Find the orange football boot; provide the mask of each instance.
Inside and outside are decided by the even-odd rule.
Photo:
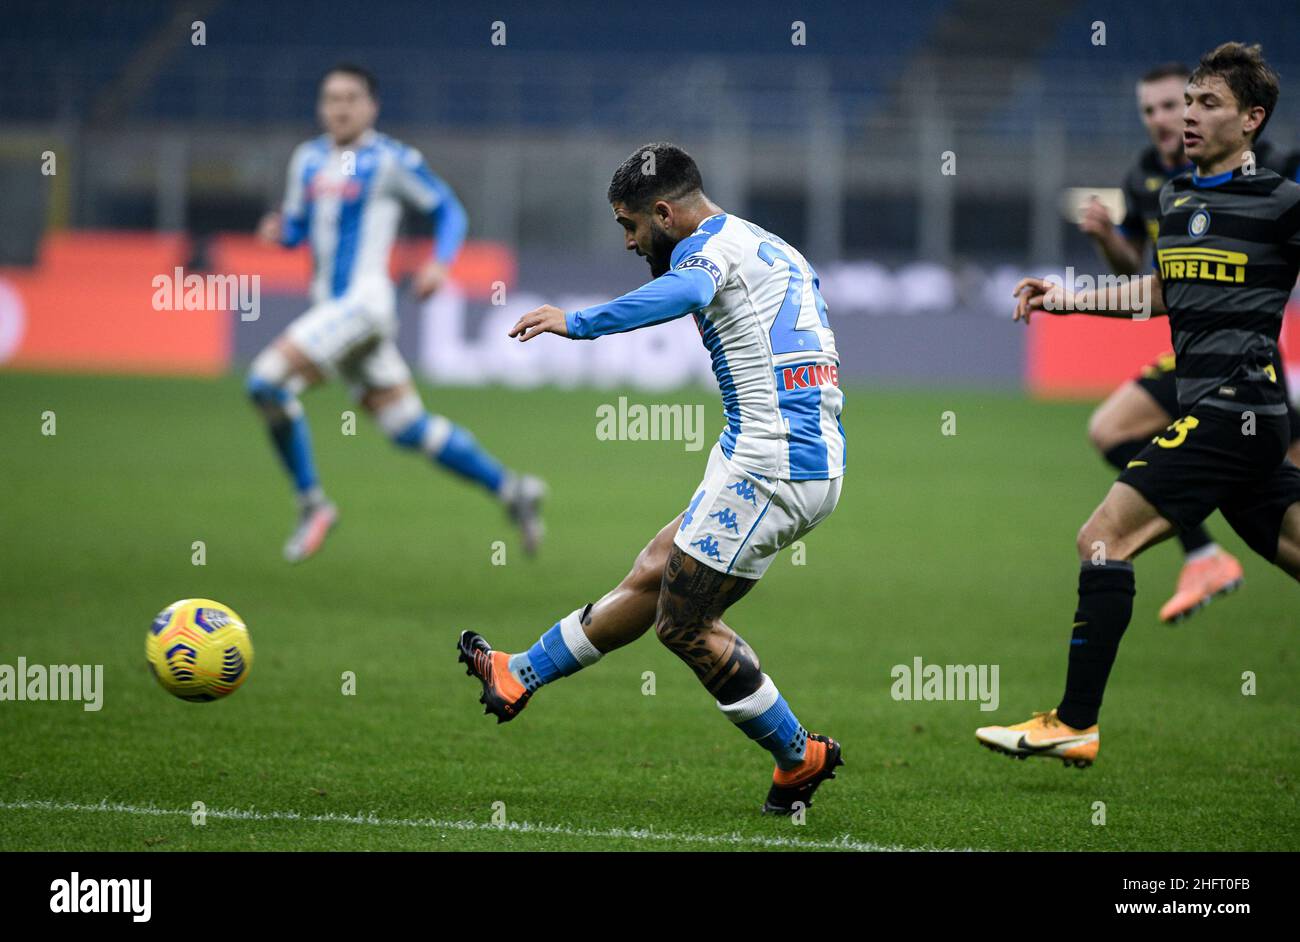
[[[773,782],[763,806],[763,813],[788,815],[792,813],[794,802],[802,802],[805,808],[811,806],[813,794],[821,782],[835,777],[834,770],[843,765],[840,745],[830,737],[810,733],[807,737],[803,762],[792,770],[774,769]]]
[[[485,714],[495,715],[499,723],[507,722],[519,714],[526,705],[532,693],[513,676],[508,667],[510,655],[500,651],[494,651],[482,636],[472,631],[462,631],[458,643],[458,660],[467,666],[467,675],[474,676],[481,682],[483,690],[479,702],[485,705]]]

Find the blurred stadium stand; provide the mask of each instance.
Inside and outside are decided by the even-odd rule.
[[[1066,185],[1114,185],[1144,140],[1133,105],[1133,80],[1155,61],[1187,60],[1228,37],[1260,41],[1285,78],[1283,104],[1269,134],[1285,146],[1295,143],[1298,116],[1285,77],[1300,76],[1300,30],[1278,28],[1297,12],[1294,0],[1267,0],[1229,9],[1215,2],[1078,3],[1071,0],[922,0],[905,4],[829,1],[801,11],[752,3],[566,4],[558,8],[510,0],[490,9],[390,0],[363,7],[292,0],[143,0],[119,4],[36,1],[9,10],[0,46],[0,116],[20,143],[51,134],[97,159],[72,162],[72,192],[62,223],[206,232],[248,227],[277,196],[289,148],[311,132],[315,85],[324,66],[343,58],[365,62],[380,74],[385,128],[421,147],[464,197],[478,234],[526,247],[561,243],[593,248],[607,244],[603,184],[619,158],[645,139],[671,136],[699,154],[711,190],[725,206],[763,219],[818,258],[1054,260],[1091,251],[1058,215],[1057,194]],[[959,156],[955,182],[929,171],[947,149]],[[489,45],[490,22],[498,17],[508,25],[506,50]],[[790,22],[805,15],[808,46],[790,44]],[[207,45],[190,45],[190,22],[205,23]],[[1106,23],[1106,46],[1092,45],[1094,21]]]
[[[998,325],[1016,273],[1062,266],[1099,267],[1093,247],[1060,213],[1061,192],[1068,186],[1114,187],[1146,141],[1135,108],[1135,80],[1155,63],[1197,56],[1225,40],[1260,41],[1283,79],[1283,96],[1267,136],[1284,149],[1300,146],[1300,8],[1295,0],[1228,5],[1210,0],[910,0],[821,0],[812,4],[667,0],[644,6],[580,0],[562,4],[498,0],[489,6],[386,0],[363,4],[298,0],[31,0],[7,9],[0,39],[0,159],[0,263],[51,336],[79,328],[89,301],[63,284],[81,252],[122,230],[157,233],[156,257],[200,269],[223,257],[280,198],[289,151],[315,132],[315,92],[322,71],[341,59],[365,63],[380,76],[381,129],[421,148],[467,204],[473,239],[517,263],[519,298],[557,300],[624,290],[644,277],[644,266],[622,255],[603,192],[616,163],[645,140],[675,139],[698,157],[711,197],[796,243],[820,269],[850,378],[926,382],[1103,388],[1168,341],[1162,327],[1136,333],[1110,360],[1040,379],[1037,363],[1068,367],[1084,338],[1067,332],[1040,351]],[[423,311],[406,310],[404,349],[435,380],[462,381],[464,370],[508,381],[531,367],[504,347],[471,348],[500,315],[471,294],[416,328]],[[304,282],[274,282],[271,319],[213,335],[212,365],[246,358],[300,305]],[[674,340],[665,327],[666,347],[606,344],[610,382],[627,377],[609,362],[657,362],[661,378],[695,341],[689,332]],[[111,317],[137,318],[126,261],[98,250],[87,276],[113,288]],[[266,252],[245,252],[231,270],[267,270]],[[38,257],[38,247],[65,265],[23,275]],[[46,152],[58,155],[57,176],[33,173]],[[556,360],[546,377],[562,382],[575,365]],[[490,43],[494,19],[506,24],[506,47]],[[29,338],[16,362],[42,363]],[[938,172],[947,151],[956,155],[956,176]],[[795,20],[805,23],[807,45],[791,44]],[[194,22],[204,24],[205,45],[190,42]],[[66,354],[52,339],[44,348],[55,360]],[[1098,22],[1105,25],[1105,45],[1093,44]],[[92,331],[78,350],[100,345]],[[410,219],[408,236],[428,235]]]

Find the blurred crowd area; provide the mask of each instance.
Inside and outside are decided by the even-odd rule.
[[[613,166],[640,142],[668,137],[698,156],[711,195],[730,210],[758,219],[821,261],[869,258],[892,266],[912,260],[995,263],[1092,258],[1090,246],[1060,214],[1060,192],[1068,186],[1115,186],[1145,140],[1135,107],[1135,79],[1157,62],[1187,61],[1226,39],[1260,41],[1283,78],[1283,100],[1267,134],[1282,147],[1300,146],[1300,60],[1300,10],[1293,0],[1251,2],[980,0],[659,3],[649,4],[500,2],[489,5],[380,0],[370,3],[238,0],[33,1],[9,8],[0,42],[0,190],[9,224],[0,260],[21,261],[48,227],[148,229],[197,235],[247,229],[278,198],[292,145],[314,133],[315,84],[326,67],[343,59],[367,64],[381,79],[381,128],[421,148],[467,204],[475,235],[528,249],[604,249],[610,236],[604,189]],[[53,148],[62,160],[56,179],[34,187],[35,155]]]

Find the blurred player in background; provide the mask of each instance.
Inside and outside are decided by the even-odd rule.
[[[502,722],[515,718],[541,686],[594,664],[603,654],[636,640],[653,625],[660,640],[691,667],[727,718],[774,756],[776,765],[763,811],[788,815],[842,764],[839,744],[829,737],[806,733],[753,651],[722,619],[724,612],[755,586],[779,551],[810,531],[834,510],[840,494],[845,458],[837,353],[815,271],[793,247],[753,224],[726,213],[705,195],[694,159],[674,145],[659,143],[642,146],[616,170],[607,195],[627,248],[647,259],[654,280],[611,302],[567,313],[548,304],[523,316],[509,333],[525,342],[545,332],[580,340],[637,329],[691,314],[711,355],[728,422],[709,458],[703,480],[684,511],[648,543],[623,581],[599,600],[562,618],[527,651],[513,655],[493,650],[477,632],[462,632],[459,658],[483,685],[482,704]]]
[[[436,254],[413,277],[414,290],[423,299],[438,291],[464,240],[467,216],[450,187],[430,171],[420,152],[373,130],[379,107],[374,76],[359,65],[338,65],[326,73],[320,85],[318,114],[326,134],[299,145],[291,158],[283,210],[265,215],[257,230],[261,239],[291,248],[307,240],[313,253],[312,306],[252,362],[248,382],[249,394],[267,418],[273,443],[297,490],[300,518],[284,549],[285,558],[296,563],[316,553],[338,517],[319,482],[299,395],[305,388],[337,375],[349,383],[355,396],[396,444],[423,454],[466,479],[480,485],[501,502],[521,532],[525,551],[534,552],[543,532],[539,506],[545,489],[540,480],[508,471],[465,430],[443,417],[427,412],[396,344],[396,293],[388,273],[390,252],[405,205],[432,216]]]
[[[1185,88],[1184,147],[1196,170],[1176,177],[1161,187],[1156,272],[1143,277],[1136,292],[1123,285],[1075,294],[1061,285],[1030,277],[1018,284],[1015,319],[1027,321],[1035,310],[1065,314],[1077,311],[1124,318],[1167,313],[1177,358],[1175,370],[1180,417],[1129,461],[1105,498],[1078,532],[1078,602],[1071,634],[1065,692],[1057,708],[1010,727],[986,726],[975,731],[980,744],[1015,757],[1050,756],[1081,767],[1093,763],[1099,752],[1098,716],[1109,675],[1132,613],[1135,582],[1133,559],[1150,546],[1199,523],[1216,508],[1253,551],[1300,581],[1300,469],[1287,459],[1290,425],[1278,342],[1284,309],[1300,269],[1300,186],[1263,167],[1244,173],[1245,158],[1277,105],[1279,82],[1257,47],[1228,42],[1204,56]]]
[[[1150,71],[1137,83],[1137,107],[1152,144],[1139,155],[1124,181],[1125,219],[1115,227],[1102,203],[1094,198],[1084,206],[1080,229],[1093,239],[1110,268],[1117,274],[1132,275],[1147,271],[1147,250],[1154,247],[1160,220],[1159,193],[1165,182],[1193,168],[1183,149],[1184,91],[1190,71],[1180,63],[1168,63]],[[1175,356],[1170,351],[1143,368],[1139,376],[1116,389],[1091,415],[1088,432],[1091,442],[1112,466],[1121,471],[1151,439],[1180,415],[1175,385]],[[1241,563],[1215,543],[1203,523],[1177,533],[1185,558],[1174,595],[1163,604],[1158,615],[1164,622],[1180,622],[1217,597],[1238,587],[1244,579]],[[1293,179],[1300,173],[1300,152],[1283,153],[1264,140],[1253,146],[1257,165]],[[1291,460],[1300,462],[1300,414],[1291,406]]]

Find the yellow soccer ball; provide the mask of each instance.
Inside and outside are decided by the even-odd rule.
[[[240,687],[247,677],[253,663],[253,650],[248,631],[242,619],[229,607],[210,599],[183,599],[167,607],[153,621],[146,636],[146,655],[149,666],[162,687],[174,696],[189,701],[204,702],[221,699]]]

